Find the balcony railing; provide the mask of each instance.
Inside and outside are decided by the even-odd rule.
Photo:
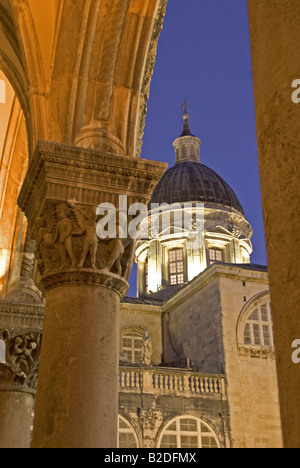
[[[188,370],[179,369],[157,368],[153,367],[145,368],[122,366],[119,371],[119,386],[121,392],[140,392],[147,393],[180,394],[184,393],[187,395],[218,395],[226,399],[225,382],[225,377],[222,375],[203,374],[192,372]]]

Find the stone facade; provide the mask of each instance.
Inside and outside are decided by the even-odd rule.
[[[158,300],[158,293],[139,300],[127,298],[121,305],[121,323],[125,323],[124,331],[138,331],[137,327],[148,329],[153,339],[153,355],[151,368],[122,362],[120,369],[120,387],[119,406],[120,414],[130,422],[136,433],[139,446],[158,447],[161,435],[168,420],[181,416],[196,416],[205,421],[214,429],[221,447],[242,448],[282,447],[275,358],[273,343],[268,346],[244,344],[245,326],[251,312],[257,305],[269,303],[268,278],[265,268],[259,266],[215,264],[166,299]],[[141,405],[143,410],[153,409],[156,415],[155,425],[144,434],[140,419]]]

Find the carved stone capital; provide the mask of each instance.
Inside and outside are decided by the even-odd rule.
[[[119,205],[119,194],[127,195],[128,206],[137,202],[148,204],[153,189],[166,169],[165,164],[123,156],[109,154],[88,149],[46,142],[40,142],[32,159],[18,201],[19,205],[28,218],[29,228],[28,234],[36,243],[37,270],[42,280],[36,279],[44,293],[51,285],[68,278],[73,282],[81,282],[81,278],[88,276],[87,281],[107,285],[113,280],[110,273],[124,279],[116,289],[124,293],[133,262],[136,245],[132,238],[123,239],[115,238],[100,240],[96,232],[97,222],[96,209],[99,204],[109,202],[117,209]]]
[[[36,387],[38,371],[41,346],[41,338],[42,334],[37,332],[28,333],[20,332],[11,332],[6,329],[2,329],[0,332],[0,339],[5,342],[6,352],[6,362],[0,364],[0,388],[11,388],[27,390],[28,389],[35,390]]]
[[[129,286],[127,281],[118,275],[112,273],[101,271],[96,271],[89,269],[71,269],[63,271],[58,270],[45,275],[41,279],[39,285],[40,289],[45,293],[53,288],[65,285],[76,284],[86,284],[98,286],[100,285],[118,292],[122,298],[128,291]]]

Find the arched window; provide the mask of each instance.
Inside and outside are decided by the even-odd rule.
[[[0,363],[5,363],[6,361],[6,346],[4,341],[2,340],[0,340]]]
[[[273,328],[271,312],[271,307],[270,302],[264,302],[257,305],[250,313],[247,319],[244,330],[244,344],[247,345],[267,347],[274,347],[273,336]]]
[[[134,429],[131,425],[125,418],[120,415],[119,416],[119,423],[118,444],[118,448],[138,448],[139,444],[138,443],[138,439],[136,433]]]
[[[123,334],[122,341],[122,351],[121,351],[125,361],[129,363],[134,364],[134,363],[139,364],[141,360],[142,347],[143,343],[142,334],[135,331],[129,331]]]
[[[2,103],[6,103],[6,85],[4,81],[5,80],[0,79],[0,104]]]
[[[220,448],[220,444],[215,433],[209,425],[197,417],[191,416],[180,416],[170,421],[163,430],[160,436],[158,444],[159,448]]]

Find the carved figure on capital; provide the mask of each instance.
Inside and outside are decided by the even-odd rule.
[[[92,207],[82,207],[73,202],[62,202],[47,209],[43,217],[39,217],[36,221],[33,237],[36,241],[36,254],[39,272],[42,276],[52,271],[61,270],[70,268],[74,269],[89,268],[106,273],[111,272],[128,280],[134,259],[136,244],[136,240],[130,237],[124,237],[128,233],[123,233],[121,225],[117,225],[114,235],[103,238],[98,238],[97,225],[101,217],[96,214],[96,209]]]
[[[127,220],[120,223],[120,212],[119,214],[119,222],[116,227],[115,237],[111,238],[109,237],[100,241],[101,245],[100,254],[100,261],[102,265],[102,272],[112,272],[128,280],[134,260],[136,247],[136,239],[127,236],[127,232],[123,229],[127,226]]]
[[[96,268],[95,261],[98,242],[96,231],[96,223],[95,210],[88,208],[82,209],[70,202],[63,202],[49,208],[42,218],[37,219],[35,225],[35,238],[37,242],[36,253],[40,275],[43,275],[54,270],[62,270],[68,268],[79,268],[83,267],[89,253],[90,259],[90,263],[87,267]]]
[[[46,273],[51,270],[52,266],[52,261],[53,257],[57,253],[52,240],[52,235],[53,227],[47,223],[46,219],[40,217],[36,219],[34,228],[33,237],[36,241],[35,257],[36,255],[38,269],[41,274]]]
[[[89,207],[85,208],[85,210],[77,208],[75,205],[71,205],[78,224],[82,230],[77,233],[73,233],[73,235],[78,235],[83,236],[82,251],[79,262],[78,267],[81,268],[83,267],[89,253],[90,261],[90,267],[97,270],[96,263],[96,257],[98,246],[99,240],[97,236],[97,221],[98,217],[94,208]]]
[[[41,333],[35,332],[27,334],[23,333],[18,334],[12,333],[5,329],[1,329],[0,332],[0,339],[4,341],[6,346],[6,350],[5,363],[0,363],[0,384],[16,384],[21,385],[25,384],[33,389],[36,385],[41,345]]]

